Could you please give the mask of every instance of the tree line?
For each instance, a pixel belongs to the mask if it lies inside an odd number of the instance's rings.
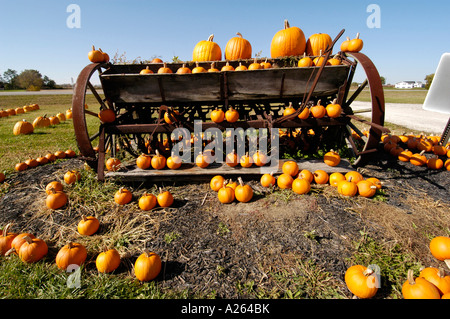
[[[54,89],[59,88],[55,81],[44,75],[43,77],[39,71],[32,69],[27,69],[19,73],[16,70],[8,69],[0,77],[0,88],[4,88],[6,90],[25,89],[29,91],[38,91],[42,89]]]

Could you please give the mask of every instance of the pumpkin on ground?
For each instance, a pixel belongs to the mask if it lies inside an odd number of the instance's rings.
[[[449,268],[450,268],[450,237],[444,236],[438,236],[433,238],[430,242],[429,246],[431,254],[437,259],[446,263]]]
[[[441,297],[438,288],[427,280],[421,277],[414,278],[413,270],[409,269],[407,275],[407,279],[402,286],[402,294],[405,299],[440,299]]]
[[[343,174],[339,172],[335,172],[329,175],[329,184],[332,186],[337,187],[337,184],[341,181],[342,181],[346,180],[344,174]]]
[[[370,198],[374,196],[376,194],[377,188],[373,183],[367,180],[362,180],[364,181],[360,181],[356,184],[357,186],[358,194],[363,197]]]
[[[314,182],[317,184],[327,184],[329,180],[329,174],[323,170],[318,169],[320,170],[315,170],[313,174],[314,178]]]
[[[32,238],[26,235],[23,239],[25,240],[20,247],[18,254],[20,259],[24,262],[29,263],[33,263],[38,261],[45,257],[48,252],[48,247],[45,241],[41,239],[37,238]]]
[[[270,173],[266,173],[261,176],[260,182],[262,186],[266,188],[271,187],[275,185],[276,185],[276,179],[273,175],[273,173],[269,174]]]
[[[97,270],[101,273],[110,273],[117,269],[120,265],[121,259],[119,252],[115,249],[109,249],[109,250],[102,252],[97,256],[96,261],[96,266]]]
[[[288,20],[284,20],[284,28],[276,33],[272,39],[270,48],[271,52],[271,57],[274,58],[290,56],[297,56],[301,55],[305,52],[306,46],[306,40],[305,36],[303,32],[300,28],[296,27],[290,27]]]
[[[244,183],[241,177],[238,178],[239,183],[236,188],[235,191],[235,198],[240,202],[246,203],[250,201],[253,197],[253,189],[249,185]]]
[[[59,269],[65,270],[71,265],[77,265],[79,266],[84,263],[87,257],[87,251],[85,247],[81,244],[73,242],[71,242],[61,248],[58,252],[55,260],[57,265]]]
[[[427,280],[436,286],[438,289],[441,295],[445,294],[450,293],[450,276],[446,275],[444,270],[443,268],[427,267],[423,269],[422,269],[419,275],[419,277],[425,278]]]
[[[358,190],[357,184],[352,182],[350,178],[350,180],[346,180],[338,182],[337,187],[337,192],[344,196],[351,197],[355,196],[357,194]]]
[[[13,241],[17,235],[18,234],[9,232],[9,230],[11,226],[11,224],[7,224],[2,231],[0,237],[0,255],[4,256],[12,247],[12,245],[11,247]]]
[[[134,265],[134,269],[135,275],[138,280],[146,282],[146,281],[150,281],[154,279],[159,275],[161,268],[161,260],[159,255],[153,252],[146,250],[137,258]]]
[[[58,181],[53,181],[49,183],[46,186],[45,190],[47,194],[50,194],[52,189],[56,191],[63,191],[63,184]]]
[[[79,171],[73,170],[69,170],[71,171],[66,172],[64,176],[64,182],[69,185],[70,185],[80,180],[81,179],[81,175]]]
[[[341,158],[339,154],[333,150],[331,150],[325,154],[324,157],[324,163],[329,166],[333,167],[337,166],[341,162]]]
[[[221,187],[222,187],[224,182],[225,182],[225,178],[223,176],[219,175],[215,176],[210,180],[210,187],[213,191],[218,192]]]
[[[46,200],[46,206],[51,209],[55,210],[60,208],[67,204],[68,200],[68,196],[62,191],[57,191],[53,189],[49,189],[50,193],[47,195]]]
[[[82,215],[82,219],[79,222],[77,226],[77,230],[81,235],[90,236],[97,232],[99,228],[100,224],[99,220],[94,216],[90,216],[86,217],[87,216]]]
[[[292,188],[292,184],[294,180],[294,178],[289,174],[283,173],[277,177],[277,186],[281,189],[290,189]]]
[[[11,247],[5,254],[5,256],[7,256],[11,254],[11,253],[18,254],[20,248],[25,241],[26,240],[25,237],[28,237],[32,239],[36,237],[33,234],[29,233],[21,233],[14,237],[14,238],[11,243]]]
[[[139,199],[138,204],[139,208],[145,211],[151,210],[152,209],[156,206],[157,202],[157,200],[156,196],[150,193],[144,193]]]
[[[309,181],[300,177],[293,180],[292,185],[292,190],[296,193],[301,195],[304,194],[308,193],[311,189],[311,186]]]
[[[122,187],[116,192],[114,196],[114,200],[117,204],[122,205],[129,204],[127,203],[131,202],[133,196],[131,192],[131,191]]]
[[[235,197],[235,189],[227,185],[226,181],[224,181],[221,188],[218,191],[218,198],[220,202],[224,204],[228,204],[234,201]]]
[[[368,299],[373,297],[377,294],[379,284],[378,279],[373,270],[367,267],[360,265],[353,265],[346,270],[344,278],[346,284],[348,288],[353,294],[359,298],[364,299]]]
[[[13,134],[17,136],[17,135],[26,134],[24,135],[31,134],[34,132],[34,129],[33,124],[24,119],[22,120],[17,122],[14,126],[13,130]]]
[[[298,175],[299,171],[298,163],[292,160],[289,160],[282,164],[282,172],[289,175],[294,176]]]
[[[160,190],[160,192],[157,196],[157,200],[158,204],[162,207],[169,207],[173,204],[174,200],[173,196],[170,191],[162,191],[161,187]]]

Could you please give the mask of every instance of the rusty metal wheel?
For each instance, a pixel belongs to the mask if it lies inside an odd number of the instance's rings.
[[[342,56],[352,62],[355,69],[357,65],[362,67],[366,75],[366,79],[350,97],[349,92],[353,78],[354,70],[350,74],[345,90],[341,96],[339,101],[346,115],[350,120],[347,126],[348,134],[348,142],[350,147],[353,151],[356,158],[353,164],[355,166],[362,165],[368,162],[378,149],[382,134],[390,131],[384,127],[385,107],[384,91],[379,73],[372,61],[367,56],[362,53],[346,53]],[[370,91],[371,109],[366,111],[371,114],[369,119],[360,117],[352,110],[351,105],[360,94],[368,86]],[[368,136],[366,136],[361,131],[356,124],[356,122],[369,126]],[[361,139],[354,138],[353,132],[355,132]]]

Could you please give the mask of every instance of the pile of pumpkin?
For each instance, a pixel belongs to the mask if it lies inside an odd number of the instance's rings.
[[[55,160],[59,159],[70,158],[74,158],[76,155],[75,151],[71,150],[72,149],[68,149],[65,151],[59,150],[53,153],[49,152],[43,156],[40,156],[36,158],[31,158],[31,157],[24,161],[15,164],[15,170],[18,171],[23,171],[27,169],[32,168],[54,162]]]
[[[48,246],[46,242],[31,233],[14,233],[9,231],[12,224],[7,224],[0,232],[0,255],[3,256],[17,255],[24,263],[36,263],[43,259],[48,253]],[[87,250],[85,246],[79,243],[74,242],[70,242],[58,250],[55,260],[57,267],[62,270],[66,270],[70,266],[76,265],[81,266],[85,261],[87,257]],[[150,281],[157,277],[161,269],[161,260],[158,254],[145,250],[136,260],[134,266],[135,276],[141,281]],[[101,273],[110,273],[118,268],[121,262],[121,257],[119,253],[115,248],[107,249],[97,255],[95,262],[97,270]],[[99,220],[95,216],[82,217],[77,226],[78,233],[83,236],[90,236],[95,234],[100,226]]]
[[[443,169],[450,170],[450,143],[444,146],[439,144],[440,140],[439,136],[426,136],[422,134],[418,135],[410,134],[397,135],[391,134],[387,134],[382,136],[381,140],[383,144],[384,151],[395,157],[400,161],[404,162],[408,162],[416,166],[422,166],[436,170]]]
[[[5,110],[4,109],[0,110],[0,118],[3,117],[7,117],[30,112],[41,109],[40,108],[39,105],[35,103],[27,105],[26,105],[22,107],[13,108],[9,108]]]
[[[444,267],[426,267],[421,270],[419,276],[415,278],[413,270],[409,269],[407,275],[407,279],[402,286],[402,294],[404,299],[450,299],[450,276],[446,274]],[[357,297],[363,299],[371,298],[375,296],[380,286],[379,277],[380,274],[375,273],[374,269],[360,265],[353,265],[345,272],[345,282],[349,290]],[[432,239],[429,244],[430,251],[434,258],[443,262],[450,268],[450,237],[442,236],[437,236]]]
[[[319,66],[326,62],[327,65],[341,64],[341,61],[334,57],[328,61],[324,61],[323,53],[333,43],[330,35],[323,33],[317,33],[312,35],[307,39],[303,31],[299,27],[293,26],[291,27],[287,19],[284,22],[284,28],[275,33],[270,44],[270,52],[271,58],[276,58],[296,56],[301,58],[298,63],[299,67]],[[205,72],[232,71],[262,69],[272,67],[267,61],[259,62],[255,61],[247,67],[241,62],[236,69],[227,63],[225,68],[220,70],[216,69],[213,62],[222,60],[222,50],[219,44],[214,41],[214,34],[211,34],[208,39],[199,41],[194,47],[192,57],[192,62],[200,62],[211,61],[211,68],[207,70],[197,64],[191,71],[185,64],[177,70],[172,70],[165,64],[159,69],[157,73],[174,73],[181,74]],[[244,38],[239,32],[227,42],[225,47],[224,56],[225,60],[246,60],[252,58],[252,46],[249,40]],[[358,33],[354,39],[347,38],[341,45],[340,49],[344,52],[358,52],[362,50],[363,46],[363,42],[360,38]],[[92,50],[88,52],[88,59],[94,63],[107,63],[110,57],[100,49],[96,50],[92,45]],[[147,67],[141,71],[141,74],[152,74],[153,72]],[[162,63],[162,59],[153,59],[151,63]]]

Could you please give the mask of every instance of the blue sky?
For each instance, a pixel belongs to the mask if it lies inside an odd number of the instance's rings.
[[[288,19],[291,25],[301,28],[307,37],[315,33],[328,33],[333,38],[343,29],[347,30],[338,45],[347,37],[353,38],[359,31],[364,42],[363,52],[371,58],[382,76],[386,77],[388,84],[404,80],[422,81],[427,74],[434,73],[443,52],[450,52],[450,23],[448,17],[450,2],[433,0],[425,1],[397,1],[371,0],[367,1],[333,0],[310,1],[296,0],[259,1],[239,0],[216,1],[190,0],[181,1],[107,0],[43,0],[39,1],[23,0],[0,0],[0,75],[8,68],[21,72],[25,69],[35,69],[60,84],[75,81],[82,68],[89,63],[86,55],[93,45],[101,48],[112,56],[125,53],[128,59],[140,58],[147,59],[157,55],[166,61],[171,61],[173,56],[177,56],[182,60],[192,60],[192,49],[198,41],[207,39],[211,33],[223,51],[228,40],[238,32],[251,42],[254,54],[260,52],[262,57],[270,55],[270,45],[273,35],[282,28],[284,19]],[[80,7],[81,28],[68,28],[66,21],[70,14],[66,9],[72,2]],[[372,13],[366,10],[371,3],[380,7],[381,28],[368,28],[367,19]],[[355,79],[360,81],[365,77],[360,69]]]

